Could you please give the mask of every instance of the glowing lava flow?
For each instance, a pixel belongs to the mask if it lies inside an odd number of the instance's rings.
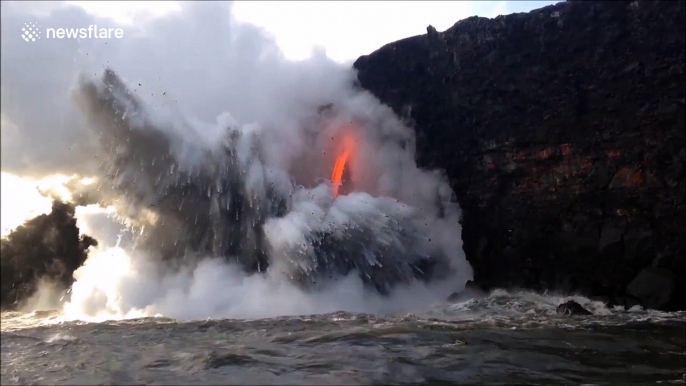
[[[333,183],[334,187],[334,197],[338,197],[338,192],[341,185],[343,172],[345,168],[347,162],[353,150],[354,145],[354,141],[349,137],[345,137],[343,143],[343,149],[342,153],[337,156],[331,179]]]

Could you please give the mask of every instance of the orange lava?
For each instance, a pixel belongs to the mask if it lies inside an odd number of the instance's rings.
[[[338,197],[338,192],[341,185],[343,172],[348,161],[354,149],[355,144],[353,139],[349,136],[345,136],[342,142],[342,149],[340,153],[337,157],[335,163],[331,179],[333,183],[334,187],[334,197]]]

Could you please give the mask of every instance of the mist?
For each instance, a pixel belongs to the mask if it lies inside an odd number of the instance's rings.
[[[442,171],[424,171],[415,167],[413,130],[368,93],[355,87],[355,70],[335,63],[316,51],[308,61],[287,62],[270,36],[255,26],[236,22],[231,16],[231,3],[183,3],[181,11],[126,30],[124,39],[97,43],[93,40],[52,40],[29,45],[19,39],[2,39],[2,170],[22,176],[40,177],[58,173],[97,178],[88,186],[67,185],[78,208],[111,208],[105,219],[93,214],[79,216],[79,225],[101,242],[75,274],[65,314],[72,318],[114,318],[161,315],[187,319],[211,317],[262,317],[343,310],[369,312],[409,311],[445,299],[452,291],[460,291],[473,275],[461,249],[460,211]],[[44,16],[29,15],[19,4],[2,4],[2,35],[9,36],[27,19],[37,19],[43,25],[114,27],[110,21],[94,18],[75,7],[55,7]],[[334,197],[331,170],[346,138],[354,138],[354,155],[346,166],[340,197]]]

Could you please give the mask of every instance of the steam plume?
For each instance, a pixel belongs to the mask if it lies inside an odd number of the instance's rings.
[[[3,44],[3,124],[20,126],[12,143],[3,136],[3,166],[19,174],[76,173],[83,177],[97,177],[97,182],[71,194],[79,205],[96,203],[116,208],[119,217],[133,226],[93,227],[88,217],[78,218],[101,243],[75,274],[71,300],[64,309],[69,315],[113,317],[160,314],[175,317],[242,316],[249,317],[343,309],[370,311],[422,303],[461,289],[473,273],[461,250],[459,211],[442,171],[419,171],[414,160],[414,133],[371,95],[354,87],[355,72],[318,54],[303,62],[285,61],[271,38],[258,28],[233,21],[230,5],[214,2],[200,5],[183,3],[183,12],[150,22],[143,33],[128,33],[123,40],[103,45],[57,41],[50,47]],[[62,24],[110,26],[108,21],[91,17],[70,7],[55,10],[43,24],[60,19]],[[330,177],[345,137],[355,137],[354,154],[347,160],[337,198]],[[32,58],[39,51],[54,65],[50,72],[36,70],[29,76],[27,67],[9,63],[7,58]],[[26,17],[3,2],[3,32],[17,27]],[[56,135],[71,140],[33,152],[31,138]],[[33,77],[55,77],[59,82],[42,81],[33,91],[24,83],[12,88],[10,82]],[[37,107],[32,94],[46,99]],[[67,89],[74,86],[72,102]]]
[[[215,128],[199,125],[182,115],[171,119],[157,115],[132,94],[113,71],[107,70],[101,82],[83,79],[77,98],[92,129],[96,131],[105,155],[101,190],[107,190],[127,206],[121,208],[131,216],[146,212],[153,214],[154,224],[138,246],[163,260],[179,259],[187,261],[194,256],[216,256],[238,263],[248,273],[278,270],[282,274],[305,285],[314,284],[320,278],[345,275],[356,269],[364,283],[385,294],[397,283],[411,284],[416,278],[427,282],[438,273],[449,274],[465,269],[456,238],[431,238],[450,226],[457,232],[459,211],[439,177],[418,170],[413,164],[409,131],[386,110],[379,110],[379,117],[356,111],[359,98],[371,98],[363,93],[340,103],[341,107],[325,118],[313,115],[299,124],[290,123],[291,131],[276,131],[265,125],[238,125],[234,122],[220,122]],[[359,191],[334,199],[334,187],[329,183],[319,183],[304,171],[313,167],[303,161],[308,159],[330,168],[335,155],[319,155],[330,138],[334,139],[346,131],[353,131],[358,138],[360,177],[352,167],[352,180]],[[287,135],[291,141],[314,144],[295,155],[288,148],[283,152],[273,146]],[[421,189],[401,183],[411,178],[428,182]],[[138,218],[140,226],[146,225],[144,219]]]

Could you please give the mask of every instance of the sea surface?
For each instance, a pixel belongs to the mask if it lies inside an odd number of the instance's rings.
[[[488,295],[438,307],[422,314],[377,315],[340,312],[320,315],[293,316],[254,320],[220,320],[178,321],[162,317],[100,322],[63,321],[59,311],[2,313],[1,385],[26,384],[367,384],[614,384],[620,385],[686,384],[685,326],[686,312],[670,313],[640,310],[608,309],[601,303],[582,298],[574,298],[594,312],[593,316],[557,316],[554,307],[566,298],[527,293],[496,291]]]

